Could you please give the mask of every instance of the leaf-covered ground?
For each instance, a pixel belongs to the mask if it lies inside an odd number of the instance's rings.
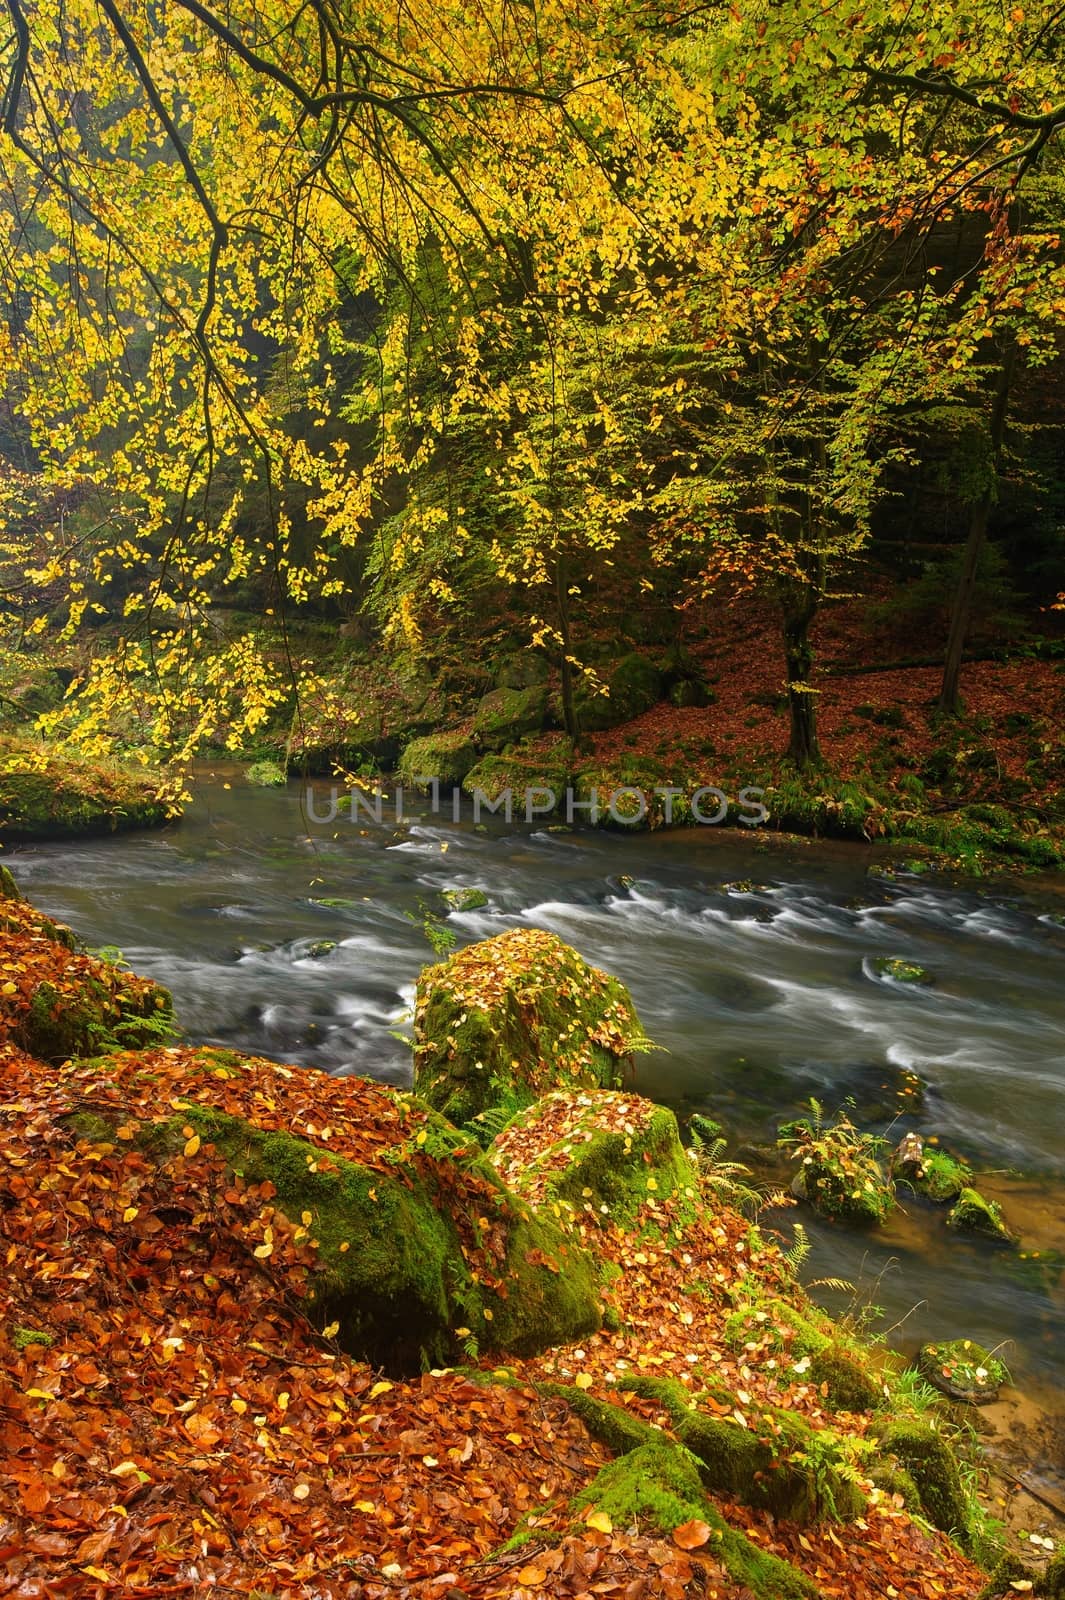
[[[304,1229],[277,1213],[271,1184],[238,1180],[194,1131],[167,1160],[149,1159],[137,1130],[208,1094],[194,1052],[175,1050],[48,1068],[7,1042],[0,1047],[5,1136],[0,1161],[0,1244],[6,1270],[0,1294],[0,1592],[26,1599],[49,1596],[253,1594],[286,1597],[441,1597],[582,1596],[746,1596],[714,1560],[709,1526],[697,1519],[670,1534],[615,1526],[581,1498],[609,1454],[545,1380],[626,1402],[652,1423],[668,1425],[656,1403],[625,1389],[629,1373],[669,1374],[688,1386],[712,1372],[733,1388],[743,1409],[781,1401],[818,1420],[823,1399],[786,1355],[729,1348],[722,1337],[728,1291],[747,1270],[749,1227],[731,1212],[703,1219],[676,1248],[587,1212],[579,1223],[601,1258],[619,1268],[610,1295],[621,1328],[529,1361],[508,1361],[505,1382],[489,1353],[470,1372],[440,1371],[399,1382],[351,1360],[305,1319],[300,1294],[316,1264]],[[883,1496],[858,1525],[796,1529],[739,1506],[720,1506],[733,1524],[810,1575],[823,1596],[973,1598],[982,1580],[943,1536],[924,1533]],[[396,1132],[378,1086],[255,1062],[217,1083],[213,1103],[263,1126],[293,1128],[322,1151],[374,1161]],[[93,1108],[124,1111],[112,1138],[85,1135],[64,1118]],[[613,1116],[636,1127],[648,1103],[617,1095]],[[648,1194],[646,1215],[667,1223],[670,1204]],[[523,1521],[533,1537],[510,1553],[499,1552]]]

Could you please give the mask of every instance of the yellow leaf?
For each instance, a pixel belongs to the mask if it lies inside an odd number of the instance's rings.
[[[324,1327],[322,1331],[324,1337],[330,1339],[335,1338],[340,1329],[340,1325],[339,1321],[333,1321]]]
[[[139,1213],[139,1207],[131,1205],[126,1208],[123,1213],[123,1222],[128,1223],[135,1219]]]
[[[93,1565],[89,1565],[80,1569],[84,1573],[97,1581],[109,1584],[113,1582],[111,1575],[101,1568]]]
[[[238,1396],[232,1396],[230,1402],[230,1407],[236,1414],[242,1415],[248,1411],[248,1403],[242,1398]]]
[[[385,1380],[380,1380],[371,1388],[369,1398],[373,1399],[393,1389],[393,1384]]]
[[[184,1156],[191,1157],[196,1155],[200,1148],[201,1142],[199,1135],[193,1134],[187,1141],[184,1147]]]
[[[0,989],[0,993],[9,996],[18,993],[17,986],[13,981],[7,981]]]
[[[577,1388],[586,1390],[592,1387],[594,1380],[591,1374],[585,1373],[580,1373],[575,1376],[574,1383]]]
[[[310,1487],[307,1483],[301,1482],[296,1485],[293,1490],[293,1498],[300,1501],[307,1499],[310,1493]]]
[[[609,1535],[614,1529],[610,1518],[604,1511],[591,1511],[585,1519],[586,1525],[590,1528]]]
[[[253,1255],[259,1259],[265,1259],[271,1256],[273,1252],[273,1243],[268,1241],[254,1249]]]
[[[354,1501],[354,1509],[368,1515],[375,1514],[377,1510],[376,1503],[368,1500]]]

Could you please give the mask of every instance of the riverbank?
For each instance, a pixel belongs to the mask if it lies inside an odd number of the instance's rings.
[[[578,962],[572,974],[574,1013],[595,1048],[570,1054],[569,1086],[481,1131],[486,1151],[405,1093],[227,1053],[149,1048],[67,1064],[31,1058],[36,1036],[17,1033],[34,1002],[20,978],[1,1000],[7,1129],[4,1223],[10,1254],[1,1345],[13,1425],[28,1443],[3,1481],[20,1539],[4,1558],[19,1584],[78,1578],[85,1594],[161,1583],[329,1595],[563,1596],[643,1582],[654,1595],[739,1595],[976,1596],[984,1581],[969,1556],[989,1558],[992,1527],[950,1465],[950,1427],[918,1403],[896,1364],[809,1305],[781,1251],[735,1208],[727,1169],[700,1171],[681,1150],[671,1114],[632,1094],[595,1086],[635,1040],[627,996]],[[480,965],[439,968],[424,977],[420,1003],[423,1079],[474,1068],[436,1029],[443,999],[492,1015],[519,971],[529,1004],[529,951],[490,943]],[[8,901],[7,970],[50,958],[52,989],[68,994],[116,975],[57,941],[24,903]],[[414,1290],[439,1330],[431,1371],[381,1334]],[[513,1076],[507,1095],[542,1095],[542,1041],[522,1030],[508,1046],[534,1077]],[[427,1270],[456,1250],[438,1305]],[[366,1298],[366,1272],[409,1289]],[[397,1228],[393,1209],[423,1206],[425,1222]]]

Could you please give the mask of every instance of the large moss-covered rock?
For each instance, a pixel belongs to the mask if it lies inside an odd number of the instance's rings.
[[[301,1099],[301,1071],[225,1052],[191,1051],[183,1063],[181,1104],[164,1103],[158,1118],[133,1120],[120,1090],[123,1078],[153,1072],[152,1055],[118,1057],[110,1070],[118,1085],[112,1113],[100,1089],[90,1097],[92,1123],[123,1123],[147,1156],[162,1166],[172,1159],[220,1160],[243,1188],[267,1196],[270,1228],[277,1234],[277,1212],[314,1255],[303,1296],[317,1322],[338,1323],[337,1338],[346,1350],[396,1373],[459,1358],[472,1341],[484,1348],[524,1355],[587,1335],[598,1327],[601,1315],[596,1270],[591,1258],[550,1218],[540,1216],[506,1188],[475,1142],[413,1099],[364,1080],[346,1079],[329,1088],[336,1105],[329,1126],[306,1118]],[[255,1110],[255,1117],[233,1114],[232,1105]]]
[[[534,756],[513,752],[485,755],[468,772],[462,782],[463,791],[472,796],[478,795],[500,814],[519,820],[532,820],[562,807],[569,781],[572,751],[568,741],[562,740]],[[505,798],[509,791],[509,811]]]
[[[434,778],[444,789],[459,786],[477,760],[477,752],[469,734],[453,730],[433,734],[412,740],[405,748],[400,758],[398,770],[403,781],[428,787]]]
[[[477,743],[486,751],[497,752],[526,735],[540,731],[547,715],[548,693],[546,685],[541,683],[525,688],[499,688],[482,697],[474,714],[472,730]]]
[[[539,1207],[548,1203],[593,1223],[631,1225],[670,1196],[677,1194],[690,1210],[697,1202],[696,1175],[681,1142],[675,1114],[639,1096],[603,1091],[592,1095],[579,1091],[554,1091],[517,1115],[488,1148],[489,1158],[508,1184]]]
[[[514,929],[460,951],[422,973],[418,985],[414,1021],[414,1084],[417,1093],[456,1124],[462,1125],[496,1107],[518,1110],[553,1088],[614,1088],[636,1052],[648,1045],[625,985],[588,964],[557,936],[537,929]]]
[[[141,769],[110,763],[91,762],[55,752],[46,746],[7,738],[0,740],[0,839],[42,840],[160,825],[171,818],[173,811],[160,796],[160,778]]]

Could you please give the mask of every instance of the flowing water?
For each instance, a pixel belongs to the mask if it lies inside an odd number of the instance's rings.
[[[465,943],[519,924],[551,929],[629,985],[647,1031],[666,1051],[639,1059],[636,1087],[684,1114],[697,1109],[725,1124],[733,1146],[750,1163],[813,1094],[832,1112],[853,1098],[859,1123],[897,1137],[913,1126],[971,1160],[1023,1239],[1024,1256],[951,1236],[940,1211],[909,1201],[885,1228],[870,1234],[804,1219],[814,1245],[804,1273],[848,1279],[857,1289],[836,1294],[835,1309],[875,1302],[892,1344],[911,1350],[924,1338],[970,1336],[1001,1350],[1018,1384],[1060,1409],[1065,1382],[1065,1287],[1053,1251],[1065,1247],[1065,936],[1050,888],[964,885],[906,875],[888,881],[868,875],[869,850],[796,845],[709,828],[654,835],[561,832],[432,814],[426,802],[409,820],[313,822],[300,784],[278,792],[247,788],[235,770],[202,776],[186,820],[167,831],[24,849],[11,862],[19,882],[39,906],[71,923],[90,946],[117,945],[133,968],[170,986],[187,1036],[344,1073],[409,1082],[409,1057],[401,1035],[419,969],[433,958],[422,925],[427,908]],[[936,981],[926,988],[877,976],[877,956],[901,956],[929,968]],[[448,915],[437,891],[457,886],[483,889],[487,907]]]

